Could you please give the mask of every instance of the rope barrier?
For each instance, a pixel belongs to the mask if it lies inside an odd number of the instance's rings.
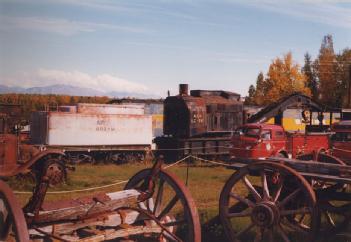
[[[93,187],[84,189],[73,190],[61,191],[55,191],[47,192],[47,194],[59,194],[70,193],[83,192],[87,191],[103,189],[104,188],[111,187],[117,185],[123,184],[128,182],[128,180],[125,180],[114,183],[97,187]],[[14,191],[15,194],[32,194],[32,192],[20,191]]]
[[[72,193],[83,192],[87,191],[98,190],[118,185],[127,183],[130,180],[124,180],[114,183],[110,184],[101,186],[88,188],[84,189],[71,190],[61,191],[55,191],[47,192],[47,194],[59,194]],[[164,169],[167,169],[172,167],[182,162],[191,157],[192,156],[187,156],[170,165],[164,167]],[[22,191],[14,191],[15,194],[32,194],[32,192]]]

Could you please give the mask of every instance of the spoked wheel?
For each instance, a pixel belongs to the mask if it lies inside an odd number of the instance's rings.
[[[323,181],[313,179],[311,183],[317,195],[318,218],[320,234],[320,238],[329,239],[348,229],[351,221],[351,195],[350,186],[346,184],[338,182],[332,181]],[[320,162],[341,165],[346,166],[345,162],[334,156],[324,153],[319,152],[316,156],[315,159]],[[304,160],[311,160],[311,155],[306,155],[304,156],[298,158]]]
[[[227,236],[232,241],[282,241],[287,242],[302,238],[307,241],[313,241],[317,224],[316,223],[317,216],[315,207],[316,199],[314,192],[306,180],[294,170],[285,165],[271,162],[256,162],[242,168],[233,174],[226,183],[221,193],[219,206],[220,218]]]
[[[9,241],[28,242],[29,238],[28,231],[24,215],[13,193],[6,183],[0,180],[0,241]]]
[[[182,182],[172,174],[161,169],[155,182],[155,186],[153,196],[143,202],[139,202],[139,208],[152,216],[143,220],[144,225],[156,224],[161,226],[160,234],[149,235],[143,240],[148,241],[176,241],[201,242],[201,230],[199,218],[195,203],[188,190]],[[141,171],[131,178],[125,187],[127,189],[138,188],[149,176],[151,169],[146,169]]]

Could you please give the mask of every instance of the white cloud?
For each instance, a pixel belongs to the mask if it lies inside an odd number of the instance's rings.
[[[139,93],[141,94],[150,93],[149,88],[142,84],[134,82],[109,74],[101,74],[94,76],[83,72],[77,71],[67,71],[48,69],[40,69],[32,73],[23,73],[18,75],[14,77],[9,77],[5,78],[4,77],[5,81],[4,85],[13,86],[19,86],[27,88],[30,87],[39,87],[53,85],[58,84],[62,84],[80,87],[89,88],[97,90],[104,92],[109,92],[116,91],[132,93]]]
[[[87,32],[94,32],[102,29],[116,31],[130,32],[139,33],[144,33],[149,31],[139,28],[130,27],[123,25],[123,26],[107,24],[100,23],[84,22],[70,20],[66,19],[58,18],[27,17],[0,16],[0,28],[10,30],[15,28],[16,29],[47,32],[52,33],[64,35],[73,35],[78,33]]]
[[[347,28],[351,28],[351,8],[348,8],[340,3],[350,3],[350,1],[336,1],[330,0],[328,1],[316,0],[278,1],[269,0],[261,1],[254,0],[248,1],[242,1],[232,0],[234,1],[227,0],[233,2],[239,4],[257,8],[267,11],[273,12],[279,14],[286,15],[318,23],[340,27]]]

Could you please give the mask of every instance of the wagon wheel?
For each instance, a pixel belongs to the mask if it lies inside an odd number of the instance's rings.
[[[323,237],[330,237],[346,229],[350,223],[351,217],[351,200],[350,196],[346,193],[350,193],[350,189],[349,185],[341,183],[333,182],[325,182],[323,187],[318,188],[316,192],[318,196],[317,203],[319,210],[319,224],[322,231]],[[342,165],[346,165],[347,164],[338,158],[331,155],[325,154],[318,154],[317,159],[318,161],[323,162]]]
[[[65,167],[64,163],[60,157],[56,158],[49,158],[45,160],[41,167],[40,171],[38,174],[38,181],[40,181],[42,177],[47,177],[49,182],[49,186],[53,187],[60,184],[64,183],[66,179],[67,175],[66,167]]]
[[[319,224],[319,229],[322,233],[321,232],[323,238],[329,238],[339,232],[346,229],[350,223],[351,217],[351,198],[348,194],[350,189],[348,185],[341,183],[330,181],[326,181],[312,180],[311,183],[316,192],[317,196],[317,206],[319,210],[318,216]],[[346,163],[338,158],[334,156],[324,153],[318,152],[315,159],[320,162],[333,164],[346,165]],[[311,160],[312,154],[303,156],[298,159],[305,160]]]
[[[316,199],[314,192],[308,182],[299,174],[294,170],[282,164],[270,162],[255,162],[240,169],[231,176],[226,183],[221,193],[219,206],[220,218],[227,236],[232,241],[282,241],[286,242],[291,241],[291,238],[308,238],[308,241],[313,241],[317,225],[317,216],[315,207]]]
[[[188,190],[180,180],[172,174],[161,169],[155,181],[154,195],[145,201],[139,203],[139,208],[146,211],[157,219],[156,223],[160,222],[169,232],[164,231],[154,237],[159,241],[175,241],[201,242],[201,230],[199,218],[195,203]],[[149,176],[151,169],[146,169],[139,172],[129,180],[124,189],[130,189],[139,187]],[[146,224],[156,222],[151,220],[144,220],[145,226]]]
[[[12,241],[25,242],[29,241],[29,238],[27,226],[22,210],[19,205],[13,193],[6,183],[0,180],[0,241]]]

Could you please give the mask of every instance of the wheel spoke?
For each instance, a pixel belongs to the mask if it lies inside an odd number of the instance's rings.
[[[157,209],[160,205],[161,206],[163,194],[164,180],[160,179],[159,182],[158,190],[157,193],[155,202],[153,212],[155,215],[157,211]]]
[[[166,215],[175,205],[179,199],[179,198],[176,194],[172,199],[167,205],[157,218],[160,219]]]
[[[283,186],[283,181],[280,181],[278,187],[277,191],[275,193],[273,200],[275,202],[277,202],[280,196]]]
[[[306,234],[307,232],[307,231],[300,227],[300,226],[293,223],[292,223],[286,219],[284,220],[285,219],[281,220],[284,225],[295,231],[297,231],[303,234]],[[305,226],[306,228],[308,227],[306,226]]]
[[[311,211],[308,207],[305,207],[301,208],[293,210],[283,210],[279,213],[283,216],[290,215],[302,214],[306,214],[311,213]]]
[[[287,203],[296,197],[301,190],[301,188],[299,188],[297,189],[282,200],[283,201],[279,203],[280,208],[281,207],[284,207]]]
[[[162,235],[168,239],[168,240],[181,242],[183,241],[174,234],[170,232],[168,232],[164,230],[162,233]]]
[[[169,227],[178,225],[186,223],[186,220],[184,219],[180,219],[182,220],[178,220],[165,223],[162,225]]]
[[[336,227],[335,223],[329,212],[328,212],[323,213],[325,214],[326,219],[328,223],[328,224],[334,228]]]
[[[253,202],[246,198],[244,198],[237,194],[233,192],[232,193],[231,191],[230,196],[239,201],[245,204],[249,207],[253,207],[256,205]]]
[[[262,199],[260,195],[257,191],[253,186],[249,180],[248,180],[246,176],[245,176],[242,178],[244,183],[250,192],[254,197],[257,203],[258,202],[262,200]]]
[[[285,242],[290,242],[290,241],[287,234],[286,233],[283,228],[279,225],[277,225],[276,228],[276,230],[278,233],[282,238]]]
[[[261,174],[262,183],[263,191],[263,199],[265,200],[269,200],[270,195],[267,181],[267,177],[265,171],[262,171]]]
[[[252,229],[255,225],[252,223],[249,224],[249,225],[242,230],[240,232],[236,233],[236,237],[238,238]]]
[[[246,210],[246,211],[235,213],[228,213],[228,216],[226,216],[230,218],[233,217],[246,217],[251,215],[252,211],[250,210]]]
[[[264,229],[265,231],[264,227],[259,227],[257,230],[256,236],[255,237],[254,242],[258,242],[262,241],[264,233]]]

